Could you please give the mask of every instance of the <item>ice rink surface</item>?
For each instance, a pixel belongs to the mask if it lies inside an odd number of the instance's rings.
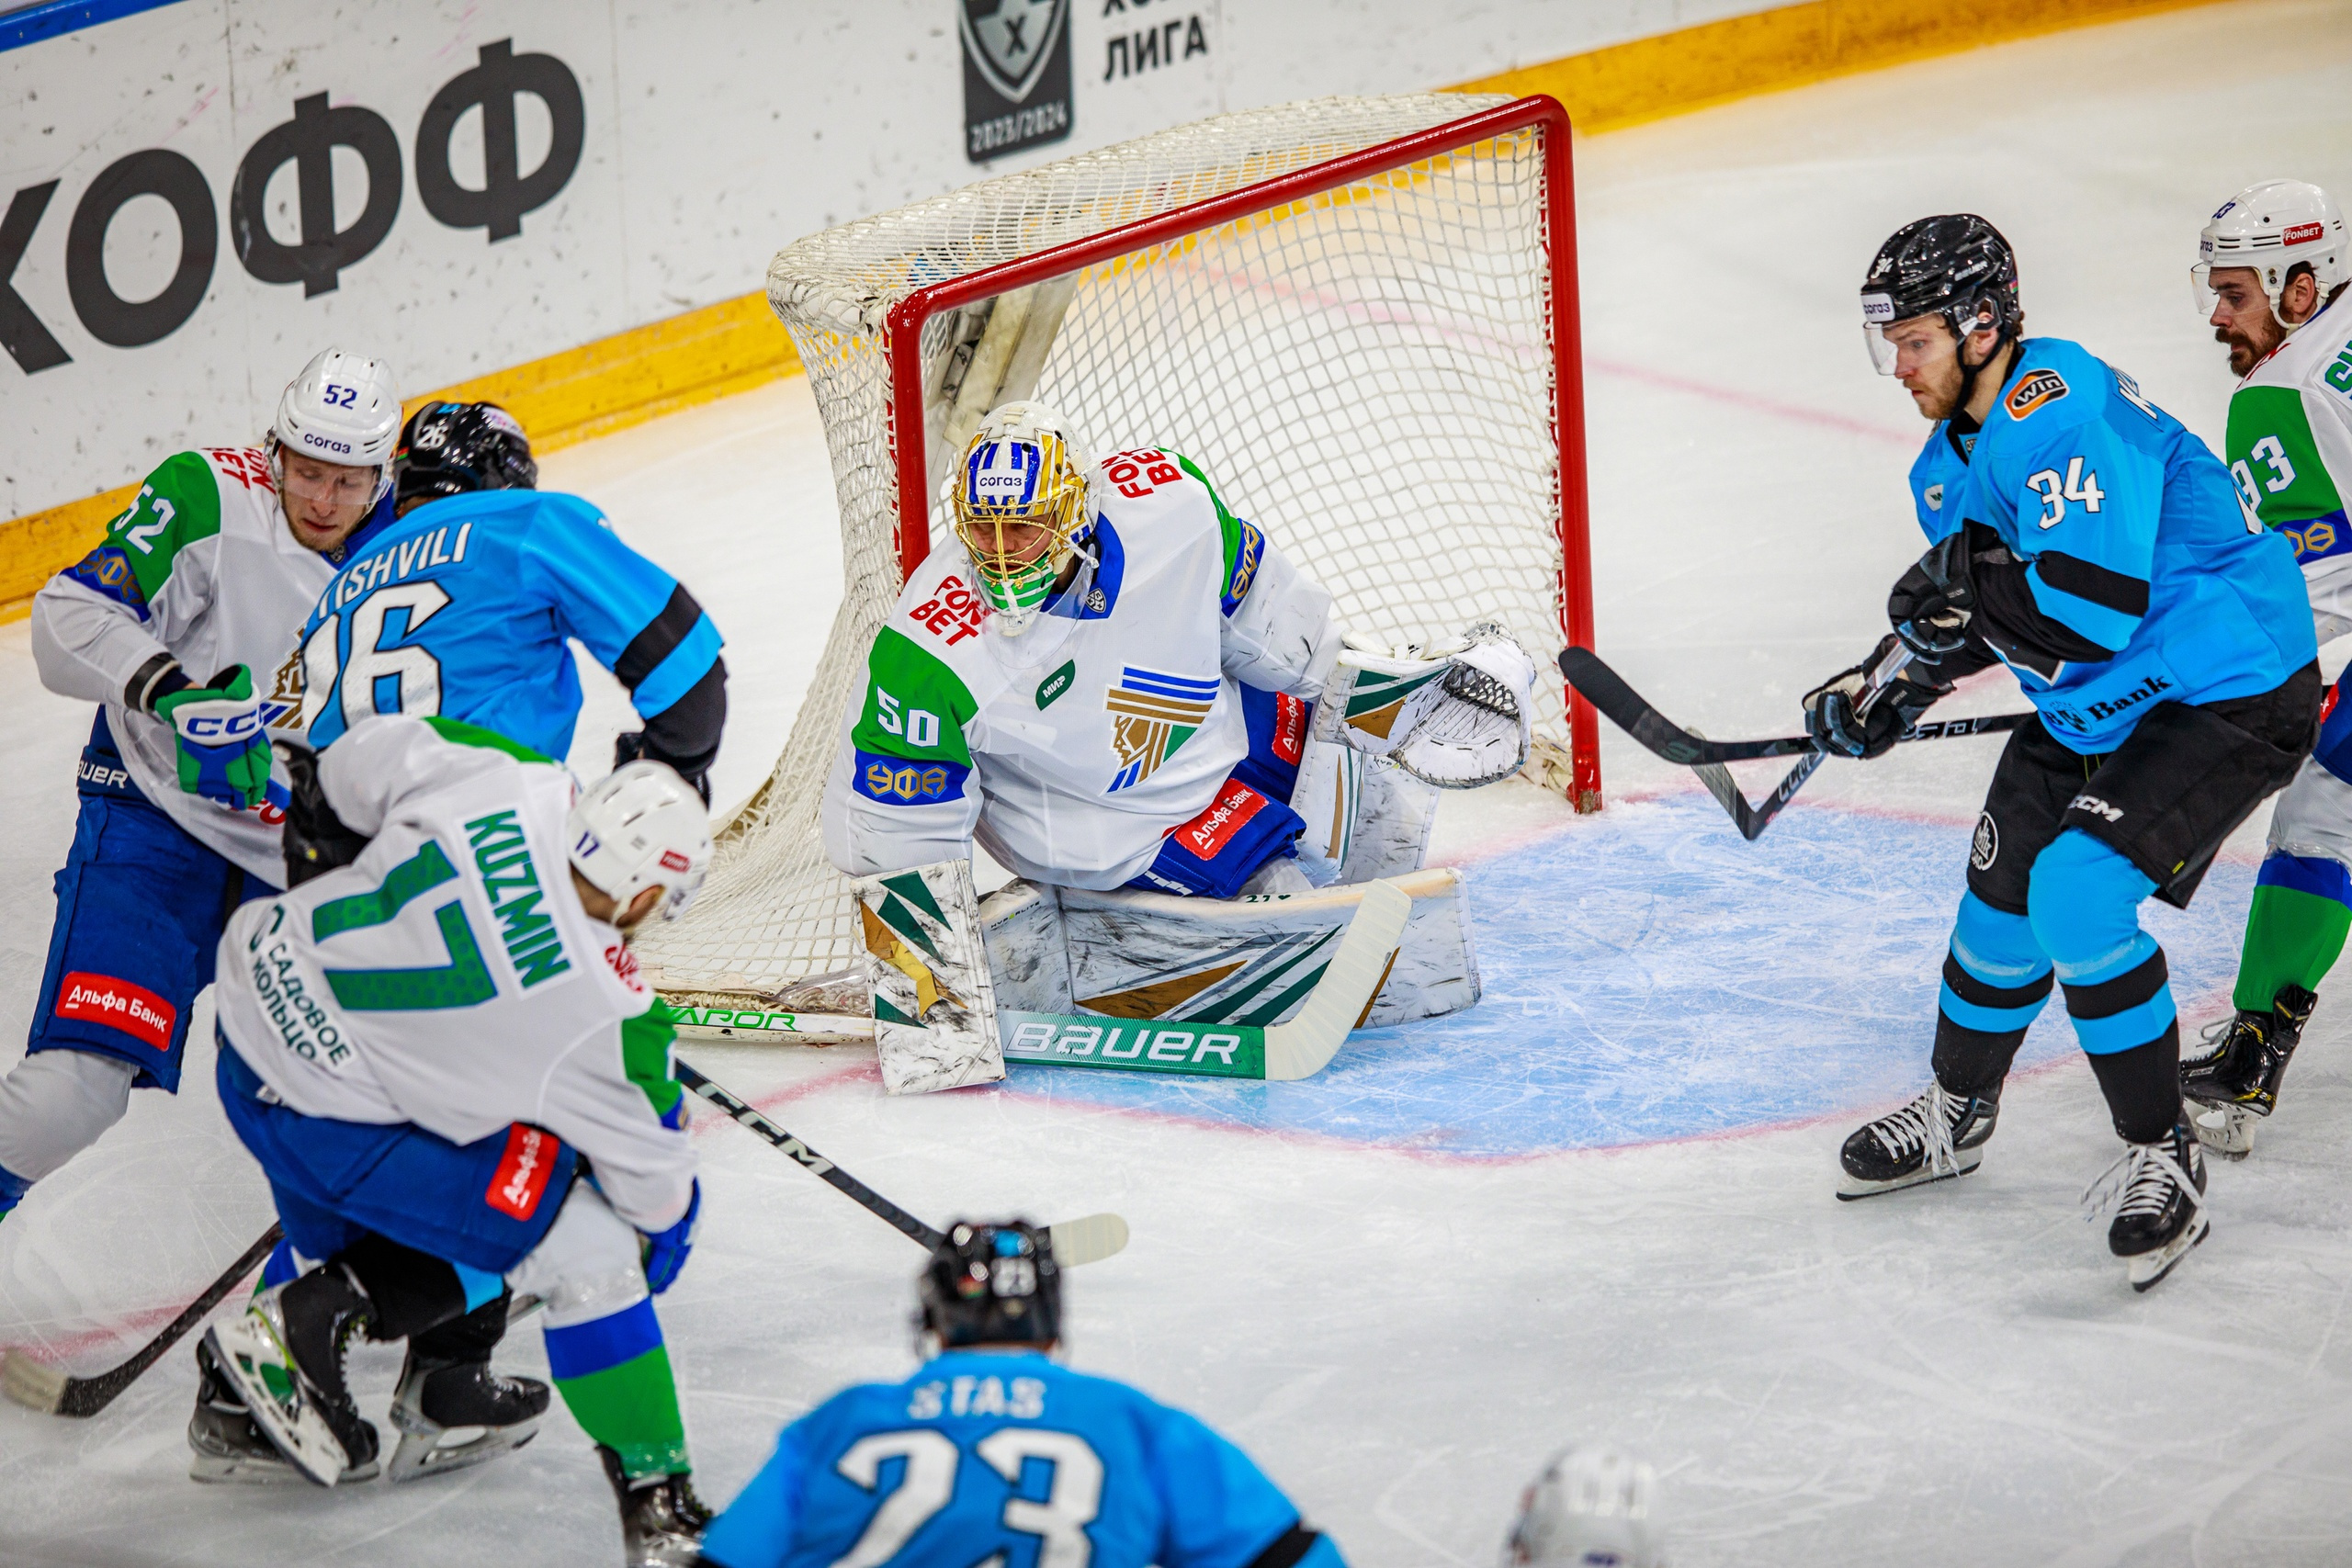
[[[1071,1359],[1195,1410],[1249,1448],[1358,1564],[1489,1562],[1522,1483],[1566,1439],[1611,1438],[1661,1467],[1680,1564],[2339,1564],[2352,1560],[2352,1212],[2347,1015],[2324,1001],[2282,1112],[2248,1164],[2214,1169],[2212,1237],[2152,1295],[2134,1296],[2075,1201],[2118,1145],[2058,1009],[2031,1035],[1986,1165],[1968,1180],[1853,1206],[1833,1201],[1836,1145],[1851,1126],[1923,1083],[1939,956],[1995,740],[1924,744],[1871,765],[1830,764],[1760,844],[1743,845],[1703,794],[1610,736],[1607,812],[1581,820],[1524,784],[1448,800],[1439,857],[1468,867],[1487,999],[1462,1018],[1357,1037],[1330,1070],[1301,1084],[1244,1086],[1021,1068],[1002,1089],[888,1100],[866,1052],[692,1047],[692,1058],[882,1191],[922,1214],[1124,1213],[1134,1245],[1070,1280]],[[1870,647],[1888,581],[1920,548],[1900,483],[1925,428],[1862,354],[1853,295],[1876,243],[1916,215],[1976,209],[2020,249],[2030,331],[2081,339],[2212,440],[2231,385],[2185,287],[2198,227],[2239,186],[2281,173],[2352,187],[2352,7],[2293,2],[2196,8],[1769,96],[1582,143],[1578,188],[1600,642],[1625,676],[1678,718],[1723,736],[1785,731],[1802,691]],[[183,1348],[99,1417],[76,1424],[0,1406],[0,1562],[14,1564],[597,1563],[616,1552],[611,1502],[583,1438],[560,1409],[532,1449],[464,1476],[401,1489],[200,1488],[184,1479],[193,1363]],[[847,1381],[904,1374],[915,1248],[733,1126],[704,1120],[707,1223],[693,1265],[662,1303],[706,1497],[723,1504],[764,1458],[777,1427]],[[548,457],[543,482],[597,499],[631,539],[691,582],[729,636],[734,716],[717,795],[748,793],[781,744],[840,592],[830,473],[808,387],[797,379]],[[128,1121],[0,1224],[0,1337],[89,1371],[122,1357],[269,1223],[262,1179],[220,1120],[201,1043],[179,1099],[141,1094]],[[20,1038],[39,978],[86,710],[39,690],[23,625],[0,629],[11,766],[0,779],[1,1037]],[[2190,1021],[2224,1008],[2262,821],[2235,840],[2190,913],[2151,910]],[[627,708],[597,674],[574,762],[598,773]],[[397,1354],[364,1348],[355,1381],[379,1420]],[[2000,676],[1981,677],[1952,711],[2014,705]],[[544,1374],[537,1334],[526,1325],[502,1359]]]

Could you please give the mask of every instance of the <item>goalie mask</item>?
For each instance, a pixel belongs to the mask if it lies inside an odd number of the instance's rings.
[[[1088,523],[1086,461],[1068,434],[1064,418],[1046,404],[1017,400],[1001,405],[988,415],[965,449],[958,469],[946,482],[953,528],[973,564],[978,589],[1002,635],[1018,637],[1035,621],[1074,552],[1073,536]]]

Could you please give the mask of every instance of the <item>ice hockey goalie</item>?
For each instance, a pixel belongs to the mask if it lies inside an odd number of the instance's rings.
[[[979,919],[999,1004],[1030,1010],[1174,1018],[1216,1004],[1230,1021],[1276,1021],[1301,999],[1270,970],[1292,935],[1345,925],[1351,885],[1419,871],[1438,791],[1507,778],[1526,761],[1533,667],[1522,649],[1488,626],[1435,649],[1357,647],[1342,635],[1329,592],[1296,569],[1261,527],[1233,513],[1199,467],[1178,453],[1143,446],[1089,464],[1056,410],[1016,400],[989,414],[945,482],[955,537],[912,574],[872,646],[864,696],[851,707],[823,805],[824,842],[834,864],[862,884],[879,1019],[931,1005],[934,993],[890,999],[909,962],[884,921],[876,879],[919,870],[945,925],[957,927],[973,840],[1022,880],[992,897]],[[1414,876],[1417,917],[1372,1021],[1397,1021],[1466,1007],[1478,992],[1456,874]]]

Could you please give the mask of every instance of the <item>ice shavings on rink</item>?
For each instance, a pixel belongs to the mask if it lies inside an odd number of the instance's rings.
[[[1012,1069],[1012,1092],[1259,1130],[1481,1158],[1691,1138],[1812,1120],[1905,1099],[1924,1084],[1942,959],[1970,847],[1968,828],[1845,809],[1793,807],[1756,844],[1744,843],[1712,800],[1694,794],[1625,805],[1467,867],[1485,1000],[1464,1014],[1356,1034],[1325,1072],[1301,1083],[1257,1084],[1023,1066]],[[2213,869],[2189,913],[2143,905],[2143,920],[2165,945],[2187,1027],[2221,1006],[2234,972],[2254,867],[2227,861]],[[2018,1058],[2026,1070],[2076,1050],[2055,996]]]

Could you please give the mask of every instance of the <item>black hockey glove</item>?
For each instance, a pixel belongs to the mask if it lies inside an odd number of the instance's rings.
[[[707,776],[708,759],[703,759],[701,767],[692,767],[692,759],[684,761],[663,755],[658,748],[650,744],[644,731],[623,732],[616,737],[614,767],[617,769],[636,760],[650,760],[667,764],[696,791],[707,807],[710,798]]]
[[[1897,581],[1890,594],[1887,614],[1896,634],[1920,660],[1932,664],[1962,649],[1976,605],[1976,594],[1971,579],[1968,530],[1963,526],[1932,547]]]
[[[1857,713],[1855,706],[1866,684],[1868,671],[1881,662],[1897,640],[1893,636],[1883,638],[1868,660],[1838,674],[1805,695],[1804,703],[1808,732],[1815,744],[1835,754],[1862,760],[1875,759],[1893,748],[1933,702],[1949,694],[1952,687],[1909,675],[1898,676],[1883,688],[1866,713]]]
[[[282,835],[282,849],[288,874],[287,887],[291,890],[314,877],[356,861],[370,840],[345,825],[325,797],[319,777],[318,753],[309,749],[280,740],[275,750],[288,769],[290,797]]]

